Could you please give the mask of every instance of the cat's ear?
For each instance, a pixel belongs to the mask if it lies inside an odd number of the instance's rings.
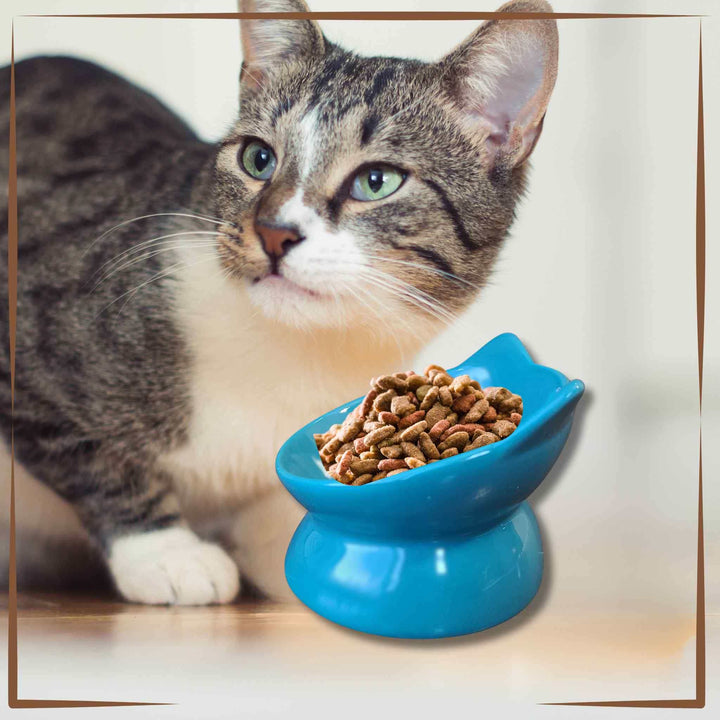
[[[261,85],[263,76],[278,66],[288,62],[323,54],[325,40],[317,22],[307,19],[241,19],[241,34],[243,59],[240,82],[252,85]],[[276,12],[289,13],[308,13],[308,6],[301,0],[239,0],[238,4],[241,12],[254,13]]]
[[[508,19],[492,19],[483,25],[441,61],[444,89],[450,96],[453,105],[461,112],[462,123],[483,134],[490,165],[517,166],[527,159],[539,137],[546,110],[557,74],[558,34],[554,19]],[[546,0],[515,0],[502,6],[498,12],[519,13],[553,12]]]

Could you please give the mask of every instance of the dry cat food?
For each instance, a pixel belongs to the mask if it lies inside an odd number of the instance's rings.
[[[371,380],[371,390],[342,423],[331,426],[327,432],[313,435],[324,466],[330,476],[344,484],[361,485],[422,466],[505,439],[514,432],[522,418],[523,408],[522,398],[503,387],[481,387],[479,383],[464,375],[453,378],[439,365],[429,365],[421,375],[411,371],[382,376]]]

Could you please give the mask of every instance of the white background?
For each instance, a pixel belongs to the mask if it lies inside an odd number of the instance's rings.
[[[529,190],[491,283],[474,309],[424,353],[422,358],[454,365],[496,334],[509,330],[518,334],[538,360],[584,380],[588,388],[564,457],[534,498],[550,560],[542,612],[589,614],[600,612],[685,627],[694,615],[699,431],[695,286],[695,171],[697,120],[698,20],[561,20],[559,75],[541,138],[534,154]],[[234,116],[240,52],[236,22],[211,20],[96,20],[15,18],[16,59],[38,53],[71,53],[100,61],[157,93],[208,139],[218,139]],[[720,547],[718,471],[720,467],[720,339],[717,332],[718,291],[717,199],[720,189],[718,140],[720,55],[717,18],[704,20],[707,184],[707,298],[704,397],[704,455],[708,613],[720,614]],[[476,22],[324,22],[326,35],[361,53],[404,55],[435,60],[475,28]],[[65,2],[5,0],[0,21],[19,13],[233,11],[234,1]],[[556,1],[556,11],[645,12],[713,12],[719,5],[711,1]],[[366,0],[342,5],[343,10],[437,10],[432,0]],[[691,662],[664,686],[666,696],[693,695]],[[442,4],[448,10],[494,10],[489,0],[453,0]],[[342,9],[330,0],[314,0],[313,11]],[[0,62],[9,62],[9,42],[0,42]]]

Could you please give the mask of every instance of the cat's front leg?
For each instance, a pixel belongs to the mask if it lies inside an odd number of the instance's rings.
[[[230,602],[237,596],[240,586],[238,569],[235,563],[219,545],[201,540],[187,525],[181,516],[179,503],[167,476],[149,471],[126,471],[116,475],[104,473],[103,481],[98,483],[85,478],[73,488],[65,487],[63,494],[70,495],[85,525],[100,543],[117,589],[127,600],[149,604],[197,605]]]
[[[284,572],[284,561],[286,552],[293,534],[304,514],[304,510],[284,488],[280,487],[271,490],[245,504],[238,512],[227,536],[227,541],[232,549],[232,555],[244,576],[265,595],[275,600],[296,602],[295,598],[287,583]]]

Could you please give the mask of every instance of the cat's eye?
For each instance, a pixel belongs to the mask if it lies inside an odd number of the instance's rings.
[[[276,157],[272,149],[266,144],[258,140],[251,140],[244,147],[241,152],[240,164],[247,173],[252,177],[259,180],[268,180],[274,173],[277,163]]]
[[[387,165],[368,166],[359,171],[353,179],[350,190],[350,196],[356,200],[365,201],[379,200],[387,197],[398,190],[408,174],[397,168]]]

